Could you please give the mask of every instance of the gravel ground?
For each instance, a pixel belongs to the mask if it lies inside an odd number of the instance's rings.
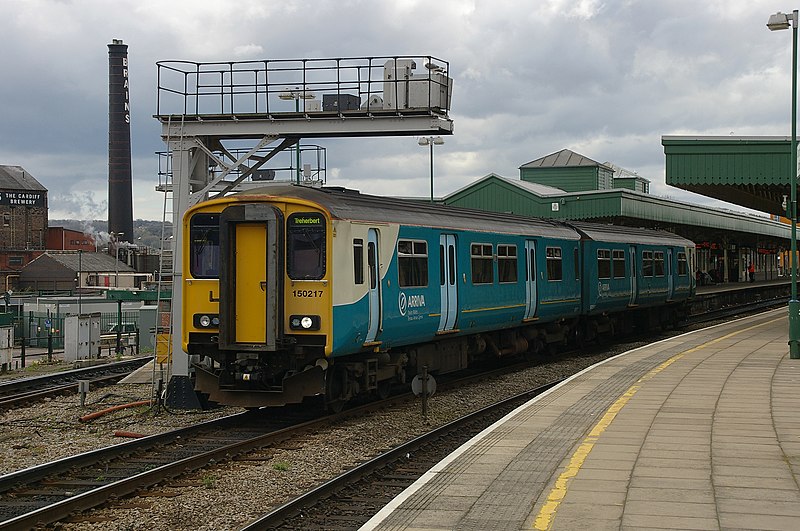
[[[311,434],[300,447],[268,449],[252,454],[247,461],[232,461],[208,467],[168,485],[151,489],[159,496],[134,496],[108,507],[86,513],[71,523],[55,524],[57,529],[72,530],[107,529],[132,530],[215,530],[238,529],[269,510],[379,453],[424,432],[505,397],[573,373],[606,357],[606,353],[555,361],[496,379],[449,392],[440,392],[430,399],[427,423],[421,417],[419,403],[377,414],[369,418],[348,421],[339,426]],[[61,397],[3,414],[0,423],[3,434],[0,439],[8,450],[0,458],[0,472],[5,473],[127,440],[113,436],[119,430],[151,434],[236,412],[237,408],[223,408],[201,413],[170,414],[165,412],[156,415],[146,407],[122,410],[87,423],[78,422],[78,417],[91,411],[150,398],[151,385],[120,384],[90,392],[84,409],[80,407],[77,396]]]
[[[0,474],[4,474],[79,453],[127,441],[127,438],[115,436],[115,431],[125,431],[147,435],[158,433],[240,411],[238,408],[223,408],[202,412],[184,412],[180,414],[154,413],[148,405],[121,410],[88,422],[80,422],[78,417],[117,405],[149,400],[152,394],[151,385],[135,384],[118,384],[91,391],[87,394],[84,408],[80,406],[78,394],[45,399],[37,404],[4,412],[0,417],[0,443],[6,450],[0,454]]]

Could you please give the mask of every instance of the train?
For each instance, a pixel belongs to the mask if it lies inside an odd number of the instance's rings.
[[[458,371],[487,360],[506,357],[546,355],[561,348],[636,330],[680,325],[695,293],[695,243],[670,232],[585,222],[567,222],[480,211],[406,199],[374,196],[343,188],[274,183],[199,203],[187,210],[183,219],[182,304],[182,343],[192,362],[195,390],[211,402],[253,408],[317,401],[334,411],[359,396],[386,396],[396,384],[407,384],[424,369],[432,376]]]

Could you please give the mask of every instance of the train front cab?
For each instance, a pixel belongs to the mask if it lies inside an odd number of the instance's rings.
[[[247,407],[280,405],[299,402],[306,397],[325,393],[326,349],[330,349],[331,307],[331,286],[327,267],[330,244],[329,222],[325,213],[311,205],[298,202],[256,202],[243,199],[205,202],[187,212],[184,223],[185,241],[183,318],[184,322],[184,347],[189,354],[201,356],[201,363],[195,364],[196,390],[208,395],[210,400]]]

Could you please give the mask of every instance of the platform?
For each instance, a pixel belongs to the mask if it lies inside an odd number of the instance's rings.
[[[455,451],[397,497],[364,526],[364,530],[634,529],[800,529],[800,360],[788,359],[786,307],[669,339],[619,355],[587,369],[506,416]]]
[[[151,360],[151,361],[129,374],[118,382],[120,384],[151,384],[159,380],[168,381],[168,372],[166,366],[163,364],[156,365],[156,360]]]

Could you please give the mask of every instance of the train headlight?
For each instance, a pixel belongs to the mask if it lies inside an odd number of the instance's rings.
[[[292,315],[289,319],[289,325],[292,330],[320,330],[320,317],[316,315]]]
[[[195,328],[204,329],[215,329],[219,328],[219,316],[216,314],[195,314],[193,317],[193,323]]]

